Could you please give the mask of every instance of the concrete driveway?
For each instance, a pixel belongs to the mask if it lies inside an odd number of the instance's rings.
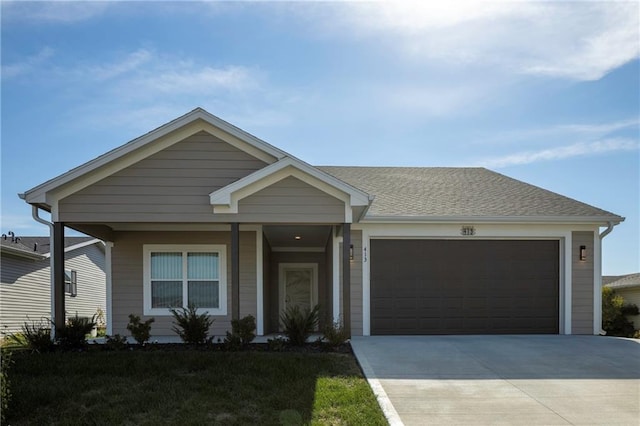
[[[569,424],[640,425],[640,340],[594,336],[377,336],[352,338],[352,347],[391,425],[474,424],[565,425]]]

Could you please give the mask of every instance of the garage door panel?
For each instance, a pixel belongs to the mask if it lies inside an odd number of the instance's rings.
[[[374,240],[370,245],[371,311],[371,334],[416,334],[557,333],[559,309],[559,241],[539,240],[516,241],[458,240]]]

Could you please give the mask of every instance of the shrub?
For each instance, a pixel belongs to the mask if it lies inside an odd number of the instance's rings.
[[[115,351],[122,350],[126,349],[127,345],[127,337],[116,334],[112,336],[106,336],[105,345],[105,350]]]
[[[603,287],[602,292],[602,314],[603,328],[607,333],[607,335],[626,337],[632,337],[635,331],[633,322],[629,321],[625,315],[638,315],[638,307],[635,305],[625,304],[623,298],[615,293],[615,291],[608,287]]]
[[[21,328],[21,332],[7,335],[7,342],[9,347],[28,349],[34,352],[42,353],[51,351],[54,347],[54,344],[51,338],[51,321],[42,319],[39,321],[32,321],[31,324],[25,321]]]
[[[287,307],[280,317],[283,326],[284,332],[290,343],[295,346],[301,346],[305,344],[307,339],[317,326],[319,318],[319,305],[316,305],[312,310],[306,309],[302,310],[298,305],[294,305]]]
[[[151,324],[156,320],[152,317],[144,322],[141,322],[141,317],[131,314],[129,316],[129,323],[126,328],[131,332],[132,337],[136,340],[138,344],[143,345],[150,339]]]
[[[323,328],[323,336],[327,343],[334,347],[338,346],[342,344],[348,340],[349,336],[341,321],[337,321],[333,323],[328,325]]]
[[[11,398],[10,383],[8,376],[9,369],[12,362],[10,350],[5,349],[1,349],[0,370],[0,423],[5,424],[6,416],[9,407],[9,403]]]
[[[227,330],[226,336],[224,341],[227,346],[234,349],[237,349],[252,342],[256,337],[255,333],[256,327],[255,319],[251,314],[238,320],[231,320],[232,330],[230,334]]]
[[[87,347],[87,336],[95,326],[95,314],[92,318],[80,317],[76,314],[74,317],[70,317],[64,327],[56,330],[56,340],[61,347],[66,350],[83,349]]]
[[[277,337],[267,339],[267,341],[268,347],[270,351],[278,352],[282,352],[285,349],[286,345],[286,339],[281,336],[275,336]]]
[[[208,331],[214,320],[208,317],[208,311],[201,314],[197,314],[197,307],[190,304],[188,308],[170,309],[171,314],[174,316],[175,321],[172,330],[178,334],[184,343],[201,344],[208,342]]]

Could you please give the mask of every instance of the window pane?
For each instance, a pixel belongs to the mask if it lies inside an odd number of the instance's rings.
[[[203,279],[214,280],[218,279],[218,253],[188,253],[188,279]]]
[[[167,279],[178,280],[182,279],[182,253],[178,252],[176,253],[151,253],[151,279]]]
[[[217,281],[188,281],[188,303],[196,306],[199,308],[219,308],[219,285]]]
[[[152,281],[151,286],[152,308],[175,308],[183,306],[182,295],[182,281]]]

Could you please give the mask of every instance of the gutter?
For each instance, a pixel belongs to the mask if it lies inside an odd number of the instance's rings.
[[[607,228],[603,232],[599,234],[600,244],[600,251],[602,251],[602,241],[613,229],[618,223],[615,223],[611,221],[610,220],[607,224]],[[598,276],[599,284],[599,292],[601,295],[602,289],[602,276],[601,272],[599,278]],[[599,334],[603,336],[607,334],[605,330],[601,328]],[[601,305],[602,301],[600,301]]]
[[[32,205],[32,216],[34,220],[42,224],[46,225],[49,229],[50,251],[51,255],[49,256],[50,260],[50,290],[51,294],[50,299],[51,311],[50,315],[52,320],[55,312],[55,303],[54,280],[54,262],[53,249],[54,245],[53,230],[53,224],[39,217],[39,209],[36,205]],[[54,339],[55,337],[55,327],[51,327],[51,338]]]

